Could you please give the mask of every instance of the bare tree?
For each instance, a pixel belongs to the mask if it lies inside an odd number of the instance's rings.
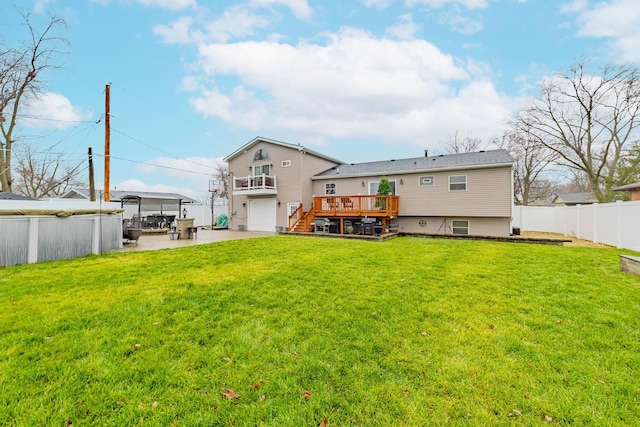
[[[606,201],[616,173],[616,169],[625,145],[636,141],[640,110],[640,82],[638,69],[629,65],[606,65],[596,76],[587,71],[587,61],[583,59],[576,62],[567,72],[546,80],[541,85],[541,97],[531,100],[527,108],[519,114],[513,122],[514,127],[520,131],[527,132],[540,144],[557,154],[557,163],[584,174],[588,181],[589,188],[600,201]]]
[[[29,34],[28,39],[23,45],[15,46],[0,45],[0,184],[3,192],[12,192],[12,153],[14,141],[14,132],[23,103],[30,97],[42,92],[42,74],[46,69],[59,68],[51,61],[54,56],[63,53],[57,49],[61,44],[66,45],[66,40],[56,35],[59,30],[67,30],[67,23],[60,18],[50,17],[43,30],[37,30],[31,22],[31,15],[20,13]]]
[[[551,196],[554,186],[553,181],[543,178],[545,170],[559,157],[556,152],[539,143],[536,137],[531,134],[531,128],[526,126],[526,123],[512,122],[508,123],[509,127],[500,141],[495,141],[496,145],[508,151],[515,160],[514,169],[514,203],[526,205],[537,200],[546,199]]]
[[[51,153],[50,151],[41,154],[36,152],[30,145],[20,147],[15,153],[16,167],[15,166],[16,178],[14,187],[16,192],[36,199],[44,197],[59,196],[72,187],[81,187],[84,183],[78,178],[83,171],[82,162],[75,164],[65,160],[62,154]]]
[[[445,147],[446,152],[451,154],[462,153],[474,152],[483,149],[484,145],[482,139],[477,137],[473,137],[469,135],[462,136],[457,129],[454,134],[449,134],[446,141],[444,141]]]

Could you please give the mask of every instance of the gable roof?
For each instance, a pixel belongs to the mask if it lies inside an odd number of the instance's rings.
[[[488,150],[479,152],[454,154],[381,161],[363,163],[341,164],[315,175],[312,179],[323,179],[341,177],[368,176],[375,175],[388,175],[452,170],[475,169],[512,166],[514,161],[510,154],[503,148],[498,150]]]
[[[638,181],[638,182],[621,186],[616,187],[611,189],[613,191],[630,191],[636,189],[640,189],[640,181]]]
[[[598,200],[593,193],[589,192],[576,192],[572,193],[565,193],[557,194],[552,201],[555,205],[563,202],[568,205],[577,204],[585,204],[598,203]]]
[[[30,197],[12,193],[6,192],[0,192],[0,200],[28,200],[32,201],[37,199],[35,199]]]
[[[249,142],[238,149],[228,156],[222,159],[223,161],[228,162],[239,155],[244,153],[260,142],[265,142],[271,144],[278,145],[284,147],[293,149],[304,152],[329,161],[340,164],[342,161],[330,157],[309,149],[299,144],[293,144],[275,140],[271,139],[265,138],[258,136]]]

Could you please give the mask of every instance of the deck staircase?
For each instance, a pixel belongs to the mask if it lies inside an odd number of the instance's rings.
[[[309,210],[311,211],[306,212],[302,212],[300,218],[294,225],[290,231],[293,232],[313,232],[314,230],[315,213],[313,209]]]

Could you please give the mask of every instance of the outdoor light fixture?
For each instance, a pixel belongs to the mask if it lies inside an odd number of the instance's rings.
[[[362,181],[361,184],[362,187],[366,186],[365,185],[364,181]]]
[[[400,185],[403,185],[403,179],[400,179]]]
[[[247,205],[246,204],[244,201],[242,204],[243,207]]]
[[[277,200],[277,205],[280,206],[281,206],[281,201]]]

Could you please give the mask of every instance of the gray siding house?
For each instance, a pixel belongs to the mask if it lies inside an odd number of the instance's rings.
[[[430,156],[363,163],[344,163],[300,146],[262,138],[256,138],[227,157],[230,174],[230,225],[231,229],[313,231],[316,218],[323,218],[336,225],[332,232],[353,232],[353,225],[360,224],[363,218],[374,218],[383,230],[392,229],[407,233],[509,236],[513,195],[512,158],[506,150],[491,150],[469,153]],[[378,185],[383,176],[389,180],[393,194],[386,196],[377,196]]]

